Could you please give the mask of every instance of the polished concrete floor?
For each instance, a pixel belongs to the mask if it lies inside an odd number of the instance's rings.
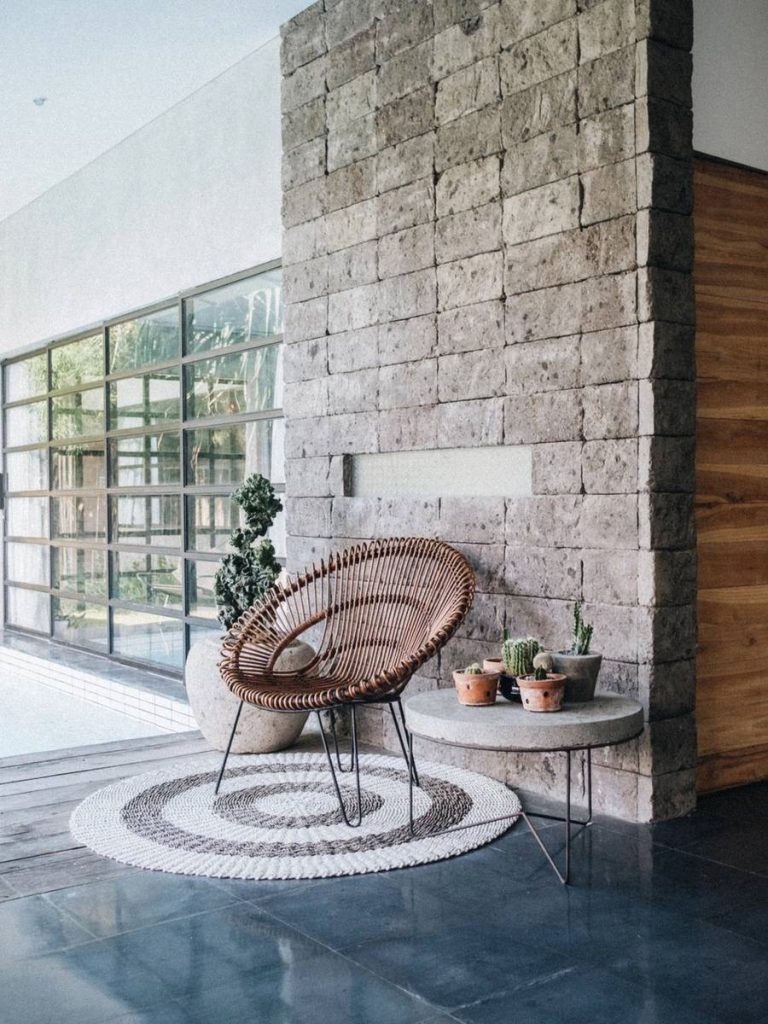
[[[205,748],[200,739],[191,736],[70,752],[55,759],[0,764],[0,1020],[9,1024],[319,1024],[434,1024],[458,1021],[474,1024],[764,1024],[768,1019],[768,783],[713,796],[690,819],[640,828],[605,819],[580,833],[575,842],[574,886],[560,887],[524,828],[516,828],[488,847],[450,861],[382,874],[312,882],[264,883],[186,878],[132,870],[74,848],[66,833],[67,814],[82,796],[106,781],[172,760],[175,764]],[[561,842],[558,826],[544,832],[553,849]]]

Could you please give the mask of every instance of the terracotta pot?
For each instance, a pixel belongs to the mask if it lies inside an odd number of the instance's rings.
[[[482,667],[484,673],[493,673],[500,674],[503,670],[503,662],[501,658],[486,658],[483,662]]]
[[[498,680],[498,674],[486,672],[475,674],[468,674],[463,672],[453,671],[453,677],[459,703],[468,706],[486,706],[494,704],[496,699]]]
[[[553,654],[553,666],[555,672],[564,674],[566,678],[566,691],[565,700],[570,703],[579,703],[591,701],[594,697],[598,677],[601,666],[602,654],[591,654],[581,655],[568,652],[558,652]]]
[[[548,673],[546,680],[537,680],[532,677],[517,677],[524,709],[533,712],[556,712],[561,710],[564,698],[566,678],[562,673]]]

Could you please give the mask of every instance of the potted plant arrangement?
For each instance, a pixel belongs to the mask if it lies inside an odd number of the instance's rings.
[[[244,525],[236,527],[230,538],[231,552],[224,556],[215,578],[214,590],[219,622],[225,630],[230,628],[244,612],[266,594],[275,583],[282,568],[275,556],[275,549],[267,534],[282,506],[269,481],[255,472],[231,496],[242,511]],[[218,666],[221,659],[221,638],[213,635],[194,644],[188,654],[185,672],[185,684],[189,703],[202,734],[215,749],[225,750],[239,702],[222,682]],[[241,717],[232,748],[233,753],[263,753],[282,749],[296,741],[306,721],[307,714],[282,714],[249,707]],[[276,671],[298,671],[315,657],[313,647],[301,641],[295,641],[283,651],[275,666]]]
[[[485,672],[479,663],[473,663],[462,670],[452,672],[458,698],[460,704],[470,706],[486,706],[494,704],[497,696],[498,672]]]
[[[552,672],[553,656],[546,652],[540,652],[534,659],[536,663],[531,674],[519,676],[517,680],[524,709],[531,712],[556,712],[561,710],[565,694],[566,678],[565,674]]]
[[[565,701],[579,703],[591,701],[594,697],[595,690],[602,661],[602,654],[591,653],[590,648],[593,632],[593,626],[584,622],[582,614],[582,604],[576,601],[573,612],[573,621],[572,644],[570,650],[553,653],[553,665],[555,672],[566,675]]]

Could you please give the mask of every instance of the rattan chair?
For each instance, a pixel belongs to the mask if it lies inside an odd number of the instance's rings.
[[[429,538],[390,538],[354,546],[335,554],[284,585],[279,584],[238,620],[224,639],[220,669],[224,682],[240,701],[216,786],[218,792],[244,703],[275,712],[316,712],[327,759],[344,821],[353,827],[362,820],[356,712],[357,705],[380,703],[388,705],[409,772],[419,785],[400,695],[413,674],[443,647],[462,621],[474,600],[475,574],[463,556],[447,544]],[[292,641],[309,632],[317,651],[309,664],[294,673],[276,671],[279,655]],[[347,768],[342,764],[333,711],[343,707],[351,708],[351,753]],[[336,771],[356,774],[357,806],[351,815],[346,809]],[[321,711],[330,711],[330,730],[335,750],[336,768],[321,716]]]

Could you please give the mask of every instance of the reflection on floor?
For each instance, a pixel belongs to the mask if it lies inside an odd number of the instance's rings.
[[[74,848],[65,826],[71,809],[87,793],[110,780],[170,762],[177,766],[206,748],[199,736],[191,734],[112,745],[65,755],[0,761],[0,1018],[16,1023],[113,1024],[434,1024],[458,1021],[476,1024],[724,1024],[768,1021],[768,784],[705,798],[694,817],[655,826],[631,826],[605,818],[576,838],[575,885],[567,890],[558,884],[525,831],[516,828],[490,846],[454,860],[377,875],[298,883],[216,881],[137,871]],[[559,830],[546,828],[549,843],[560,845]]]

